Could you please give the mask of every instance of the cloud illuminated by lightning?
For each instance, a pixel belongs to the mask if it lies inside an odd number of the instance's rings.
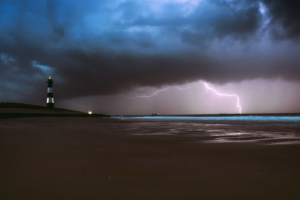
[[[185,88],[181,88],[178,86],[171,86],[157,91],[154,93],[150,95],[145,95],[133,97],[129,97],[128,99],[132,99],[145,98],[149,98],[154,96],[161,92],[165,91],[173,87],[174,87],[181,91],[191,88],[189,87]]]
[[[240,115],[242,112],[242,108],[240,104],[240,98],[235,94],[223,94],[218,92],[214,89],[208,86],[206,82],[204,82],[205,87],[210,90],[211,90],[216,94],[220,96],[233,97],[235,97],[237,100],[237,106],[239,110]]]

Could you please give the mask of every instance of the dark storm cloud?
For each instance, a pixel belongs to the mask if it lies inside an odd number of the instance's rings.
[[[236,81],[261,77],[270,78],[280,76],[297,80],[299,69],[297,57],[293,58],[281,57],[270,63],[269,58],[259,54],[255,59],[235,57],[226,58],[214,55],[214,52],[207,53],[211,43],[216,41],[233,43],[238,42],[241,48],[258,39],[262,35],[261,28],[264,23],[264,17],[260,10],[262,5],[266,7],[270,22],[266,30],[270,30],[277,39],[294,39],[299,37],[299,13],[295,11],[300,6],[292,1],[246,1],[204,0],[197,4],[187,2],[167,1],[163,4],[158,5],[137,1],[69,1],[65,0],[31,1],[9,1],[1,0],[0,5],[0,57],[0,68],[1,92],[0,97],[5,100],[20,97],[24,99],[31,99],[35,96],[36,101],[44,98],[43,94],[46,83],[47,75],[53,75],[56,93],[61,98],[70,98],[86,96],[115,94],[140,86],[161,86],[167,84],[178,84],[203,79],[217,82]]]
[[[272,18],[271,21],[272,25],[274,25],[273,30],[272,30],[275,37],[283,39],[288,38],[299,39],[300,33],[300,11],[299,13],[300,7],[300,2],[295,0],[264,0],[261,2],[265,3]]]

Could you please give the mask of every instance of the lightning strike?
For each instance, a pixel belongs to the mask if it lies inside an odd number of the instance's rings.
[[[235,97],[237,100],[237,106],[239,110],[240,115],[242,112],[242,108],[240,104],[240,98],[235,94],[223,94],[218,92],[214,89],[208,86],[206,82],[204,82],[205,87],[210,90],[211,90],[216,94],[220,96],[233,97]]]
[[[145,95],[134,97],[130,97],[127,99],[132,99],[145,98],[149,98],[154,96],[161,92],[165,91],[173,87],[174,87],[181,91],[191,88],[189,87],[185,88],[181,88],[178,86],[173,86],[169,87],[159,90],[154,93],[150,95]]]
[[[206,89],[211,90],[216,94],[220,96],[231,97],[235,97],[237,100],[237,106],[239,110],[240,115],[242,112],[242,108],[240,104],[240,98],[235,94],[223,94],[218,92],[214,89],[208,86],[208,85],[205,81],[204,84],[206,88]],[[173,87],[174,87],[181,91],[191,88],[189,87],[185,88],[181,88],[178,86],[169,86],[171,87],[167,87],[163,89],[159,90],[154,93],[150,95],[145,95],[133,97],[128,97],[128,99],[132,99],[132,100],[140,98],[149,98],[157,95],[158,93],[163,92]]]

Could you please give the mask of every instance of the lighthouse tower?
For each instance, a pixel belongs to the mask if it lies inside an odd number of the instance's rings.
[[[54,108],[54,102],[53,91],[53,87],[52,89],[53,82],[51,76],[49,76],[49,78],[47,82],[48,83],[47,94],[47,107],[50,108]]]

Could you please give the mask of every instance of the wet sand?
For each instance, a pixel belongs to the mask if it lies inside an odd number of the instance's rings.
[[[0,119],[0,199],[140,199],[264,199],[300,199],[300,144],[285,145],[279,141],[299,141],[299,126],[276,127],[259,125],[254,126],[247,124],[206,124],[163,122],[150,122],[131,120],[92,118],[51,118]],[[269,133],[274,133],[282,137],[270,137]],[[248,137],[240,138],[242,134]],[[250,136],[246,134],[256,132]]]

